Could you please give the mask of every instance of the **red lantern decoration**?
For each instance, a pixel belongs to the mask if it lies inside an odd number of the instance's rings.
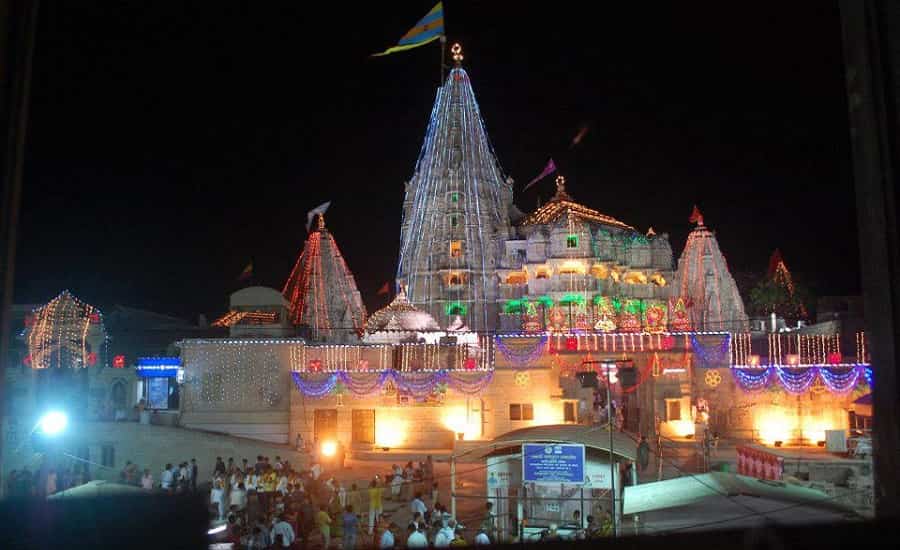
[[[100,314],[98,313],[92,313],[89,315],[89,319],[90,323],[95,324],[99,324],[100,322]]]
[[[675,345],[675,337],[671,335],[667,335],[662,338],[661,342],[661,346],[662,350],[666,350],[667,351],[673,349]]]
[[[830,352],[828,355],[828,362],[831,364],[839,364],[843,362],[842,356],[840,352]]]
[[[314,359],[309,362],[310,371],[315,372],[320,372],[322,369],[322,361],[319,359]]]
[[[23,364],[26,366],[31,366],[32,362],[32,359],[30,354],[28,355],[26,355],[23,359]]]
[[[93,366],[97,363],[97,356],[96,352],[89,352],[86,358],[88,365]]]
[[[465,360],[464,364],[464,368],[467,370],[473,370],[476,368],[477,364],[475,359],[470,357]]]
[[[566,349],[570,351],[574,351],[578,349],[578,341],[576,337],[567,337],[565,343]]]
[[[113,359],[112,364],[113,368],[124,368],[125,366],[125,356],[123,355],[116,355]]]

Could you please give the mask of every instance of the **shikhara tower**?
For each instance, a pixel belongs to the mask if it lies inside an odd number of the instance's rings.
[[[490,143],[468,75],[460,65],[462,57],[457,45],[453,49],[455,64],[444,84],[438,90],[423,145],[411,180],[406,184],[401,235],[401,246],[397,278],[406,290],[410,302],[431,314],[444,328],[458,314],[473,331],[492,330],[496,327],[498,308],[497,300],[498,286],[496,273],[504,241],[510,237],[509,211],[512,205],[512,184],[506,181]]]
[[[714,233],[704,225],[703,218],[695,207],[691,220],[696,226],[689,235],[683,252],[679,259],[674,284],[675,292],[682,297],[689,299],[692,304],[689,310],[693,326],[696,330],[742,332],[748,331],[749,322],[737,286],[729,270]]]
[[[289,311],[292,323],[300,328],[304,336],[311,341],[322,341],[342,343],[356,341],[364,330],[366,311],[352,273],[349,269],[332,235],[325,227],[323,215],[319,214],[316,220],[316,226],[310,233],[303,249],[286,283],[282,293],[291,306]]]

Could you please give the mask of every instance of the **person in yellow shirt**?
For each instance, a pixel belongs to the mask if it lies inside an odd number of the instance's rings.
[[[327,510],[327,505],[321,505],[320,508],[315,517],[316,524],[322,535],[324,548],[327,550],[330,545],[330,535],[332,519]]]
[[[273,469],[270,469],[264,473],[260,482],[263,497],[260,503],[262,506],[264,511],[268,512],[270,507],[274,504],[274,494],[277,483],[277,475]]]
[[[373,534],[374,530],[375,521],[383,512],[382,500],[383,488],[378,486],[377,482],[373,479],[370,484],[368,491],[369,499],[369,513],[368,524],[369,534]]]

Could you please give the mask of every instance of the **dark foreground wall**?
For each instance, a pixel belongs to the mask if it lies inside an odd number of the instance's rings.
[[[9,499],[0,502],[0,549],[15,549],[64,548],[119,549],[148,548],[163,549],[197,549],[207,547],[208,516],[206,502],[206,493],[194,497],[141,496],[133,497],[104,497],[50,501]]]

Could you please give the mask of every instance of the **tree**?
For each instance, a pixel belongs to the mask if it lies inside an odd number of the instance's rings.
[[[774,313],[792,324],[799,320],[808,318],[808,310],[807,306],[812,300],[811,295],[807,288],[795,283],[778,249],[772,253],[768,273],[750,290],[750,300],[751,310],[754,315],[767,315]]]

